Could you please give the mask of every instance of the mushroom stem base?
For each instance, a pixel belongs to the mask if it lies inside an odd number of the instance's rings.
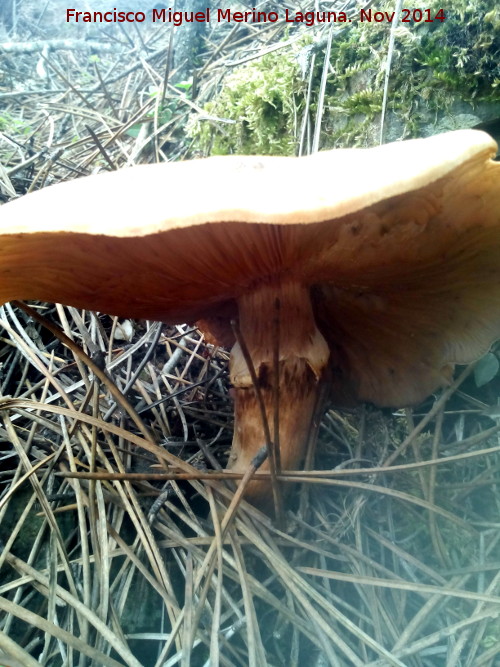
[[[239,299],[239,329],[255,370],[257,388],[253,381],[239,343],[234,344],[231,354],[231,380],[235,389],[235,430],[228,468],[237,472],[245,472],[255,455],[266,442],[265,429],[257,393],[262,397],[271,440],[278,451],[276,461],[281,469],[294,469],[302,463],[317,402],[319,383],[327,364],[329,353],[328,347],[315,322],[308,289],[296,283],[262,286]],[[251,481],[246,492],[246,498],[257,505],[265,505],[271,497],[271,485],[266,481]],[[262,470],[269,470],[269,461],[265,461]]]

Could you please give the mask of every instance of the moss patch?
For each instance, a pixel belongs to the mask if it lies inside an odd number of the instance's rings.
[[[444,21],[400,23],[396,31],[389,85],[386,122],[386,139],[391,140],[406,137],[426,135],[459,127],[469,127],[500,116],[500,33],[497,24],[500,12],[492,10],[490,0],[479,0],[474,3],[458,0],[450,7],[444,7],[442,2],[416,0],[411,9],[430,9],[433,17],[443,7]],[[381,103],[390,33],[390,23],[354,23],[344,34],[344,39],[333,42],[331,62],[335,75],[329,82],[324,140],[326,145],[372,145],[378,141]],[[379,8],[392,12],[392,5],[387,3]]]
[[[386,141],[415,136],[424,136],[461,127],[471,127],[500,117],[500,9],[491,9],[491,0],[457,0],[444,7],[441,0],[414,0],[411,10],[422,9],[423,21],[400,22],[396,30],[384,129]],[[238,68],[224,79],[220,94],[205,107],[208,114],[234,122],[198,121],[191,132],[205,153],[222,154],[232,153],[294,155],[305,103],[307,84],[301,76],[297,56],[287,48]],[[334,34],[322,121],[322,147],[375,145],[379,139],[385,70],[391,27],[391,23],[361,22],[355,17],[347,27]],[[324,47],[318,50],[313,80],[315,84],[310,113],[314,121],[324,52]],[[377,11],[393,12],[393,2],[386,2],[377,7]],[[424,18],[437,16],[442,8],[445,19],[426,22]],[[295,49],[304,53],[315,45],[305,46],[303,42]],[[326,34],[307,30],[307,38]]]
[[[210,116],[224,119],[220,122],[202,120],[196,122],[190,132],[205,153],[218,154],[257,154],[294,155],[297,118],[302,105],[304,84],[300,77],[299,66],[288,49],[286,53],[271,53],[258,60],[239,67],[225,78],[217,98],[205,105],[205,109]]]

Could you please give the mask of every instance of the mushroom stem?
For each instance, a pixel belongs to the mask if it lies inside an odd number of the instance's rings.
[[[261,285],[238,299],[239,327],[253,364],[258,385],[264,403],[266,416],[273,442],[279,442],[280,448],[278,459],[283,469],[292,469],[299,466],[304,456],[320,380],[329,358],[329,349],[315,322],[309,290],[296,282],[289,281],[268,285]],[[231,351],[230,372],[235,391],[235,425],[233,442],[228,468],[243,473],[266,440],[264,426],[256,391],[240,346],[237,342]],[[271,484],[264,481],[254,481],[247,487],[246,498],[259,504],[267,502],[271,494]],[[279,401],[278,433],[274,433],[276,396]],[[273,364],[276,354],[276,340],[277,330],[279,334],[278,366],[277,371]],[[270,468],[267,460],[262,469]],[[278,326],[272,325],[279,318]]]

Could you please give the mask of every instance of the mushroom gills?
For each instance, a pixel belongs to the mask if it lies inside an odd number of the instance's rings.
[[[293,469],[300,465],[304,457],[313,414],[315,410],[320,381],[327,367],[329,356],[328,345],[316,326],[309,289],[294,281],[286,281],[257,286],[238,298],[239,327],[243,344],[247,349],[254,368],[258,387],[262,397],[272,443],[279,442],[279,459],[281,469]],[[235,390],[235,428],[228,468],[232,471],[244,473],[257,453],[266,442],[264,424],[256,390],[240,344],[236,342],[231,350],[230,377]],[[245,497],[254,503],[265,504],[270,497],[271,487],[268,482],[253,480],[247,488]],[[274,432],[276,400],[278,403],[278,433]],[[263,470],[269,470],[269,460],[263,464]],[[276,355],[278,359],[278,373],[275,369]]]

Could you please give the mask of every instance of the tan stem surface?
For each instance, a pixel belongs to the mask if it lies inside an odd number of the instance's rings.
[[[272,440],[280,444],[280,460],[282,469],[292,469],[299,466],[304,457],[320,379],[328,361],[329,353],[328,347],[315,322],[308,289],[295,282],[284,282],[270,285],[261,285],[238,299],[239,328],[254,365],[259,390],[262,395]],[[257,394],[239,344],[235,343],[231,353],[231,380],[235,388],[235,429],[228,469],[244,473],[253,458],[266,441],[263,421],[257,398]],[[268,481],[254,481],[247,487],[246,498],[257,504],[267,504],[272,490]],[[279,330],[279,360],[277,376],[274,370],[275,339]],[[274,431],[275,400],[279,399],[279,437]],[[270,464],[266,461],[262,469],[267,470]],[[277,317],[279,317],[279,326],[274,326]],[[278,381],[278,392],[276,386],[276,376]]]

